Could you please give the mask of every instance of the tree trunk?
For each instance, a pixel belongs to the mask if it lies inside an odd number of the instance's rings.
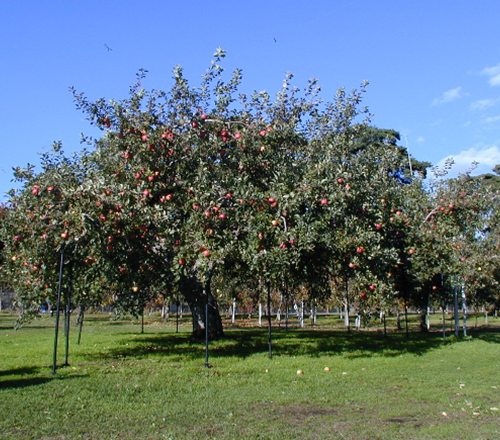
[[[210,271],[205,280],[205,290],[201,281],[195,278],[184,278],[181,282],[181,289],[191,310],[193,330],[192,336],[197,339],[204,339],[206,330],[205,328],[206,318],[206,303],[208,298],[208,336],[210,340],[215,340],[223,337],[223,328],[220,313],[217,302],[211,291],[211,282],[212,274]]]
[[[420,310],[419,314],[420,328],[421,332],[428,332],[427,319],[427,308],[425,308]]]

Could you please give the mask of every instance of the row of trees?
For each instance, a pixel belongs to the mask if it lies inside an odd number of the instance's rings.
[[[140,71],[127,99],[121,101],[91,100],[73,90],[76,105],[103,134],[99,139],[82,139],[93,147],[67,158],[59,142],[42,159],[42,171],[35,174],[33,166],[15,169],[15,178],[23,183],[22,190],[11,191],[9,204],[0,213],[1,275],[16,291],[26,318],[36,314],[44,302],[55,303],[61,263],[65,274],[61,287],[72,292],[72,302],[83,307],[112,302],[119,309],[139,314],[153,298],[182,296],[192,310],[194,335],[204,334],[206,303],[209,310],[211,338],[223,335],[215,288],[231,297],[244,290],[251,296],[270,288],[317,303],[334,295],[347,307],[356,306],[361,313],[390,310],[397,305],[424,307],[430,302],[446,305],[455,282],[478,304],[498,302],[499,261],[498,192],[494,185],[465,174],[456,179],[424,180],[429,164],[410,159],[405,148],[398,145],[398,133],[370,126],[368,110],[360,105],[366,84],[348,94],[341,88],[332,101],[322,101],[317,80],[311,80],[303,91],[292,85],[292,75],[287,75],[275,99],[265,92],[239,94],[241,72],[237,69],[227,81],[220,64],[225,52],[219,49],[199,88],[190,86],[181,69],[176,67],[171,91],[146,91],[141,85],[146,72]]]

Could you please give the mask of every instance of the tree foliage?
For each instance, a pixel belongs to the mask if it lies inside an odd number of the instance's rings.
[[[349,93],[341,88],[332,101],[323,101],[317,81],[312,79],[303,90],[292,85],[292,75],[287,73],[281,89],[273,99],[267,92],[240,93],[241,71],[237,70],[226,80],[221,64],[225,51],[218,50],[199,87],[190,86],[180,67],[175,68],[172,88],[168,91],[143,89],[146,72],[141,70],[126,99],[93,101],[72,89],[77,108],[104,133],[98,140],[84,139],[94,147],[68,159],[58,143],[51,153],[42,156],[42,171],[36,174],[32,166],[16,169],[16,178],[25,183],[21,190],[11,192],[9,209],[4,210],[0,225],[4,259],[2,273],[16,289],[26,314],[35,313],[43,303],[55,301],[60,258],[64,252],[65,284],[72,284],[77,305],[111,302],[123,310],[138,314],[153,297],[180,292],[192,308],[195,335],[204,330],[206,302],[210,308],[212,338],[223,334],[216,297],[212,292],[212,281],[234,285],[261,286],[268,283],[306,292],[310,301],[331,296],[333,286],[351,286],[351,290],[333,289],[361,311],[389,310],[401,297],[418,305],[428,283],[441,273],[458,273],[471,284],[483,288],[491,285],[498,262],[483,255],[485,247],[492,250],[499,244],[492,206],[499,201],[492,188],[466,175],[454,180],[436,180],[430,188],[423,185],[429,163],[409,159],[406,149],[398,144],[398,132],[371,127],[368,110],[360,106],[367,83]]]

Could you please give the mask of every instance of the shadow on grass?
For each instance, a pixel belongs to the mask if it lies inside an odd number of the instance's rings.
[[[21,376],[8,379],[0,379],[0,390],[6,389],[23,388],[45,384],[55,380],[61,380],[72,379],[81,377],[85,377],[85,375],[76,375],[74,374],[66,376],[58,376],[58,375],[47,377],[40,376],[34,377],[32,376],[38,374],[41,369],[36,367],[27,367],[0,371],[0,376]]]
[[[51,381],[54,378],[40,377],[32,377],[36,374],[41,370],[37,367],[22,367],[17,369],[4,370],[0,371],[0,377],[13,376],[22,376],[16,378],[10,379],[0,380],[0,390],[4,389],[15,388],[22,388],[35,385],[40,385]]]
[[[273,329],[272,338],[272,356],[309,356],[314,357],[340,355],[351,358],[378,356],[393,357],[405,353],[422,355],[443,345],[442,333],[437,332],[423,333],[410,333],[409,338],[403,333],[389,333],[386,337],[380,332],[353,331],[349,333],[343,330],[308,330],[296,329],[288,331]],[[172,361],[191,360],[203,358],[205,348],[204,341],[194,340],[187,334],[171,334],[157,333],[153,334],[129,335],[123,339],[120,347],[88,356],[102,358],[122,358],[133,357],[138,358],[159,355],[169,356]],[[224,338],[210,343],[210,352],[212,356],[245,358],[252,355],[268,353],[268,338],[267,329],[226,329]],[[490,342],[500,342],[500,328],[489,334],[490,329],[480,329],[477,337]],[[447,344],[453,344],[461,341],[447,338]]]
[[[500,344],[500,328],[492,327],[479,327],[477,328],[473,328],[469,329],[469,334],[473,337],[487,342]]]
[[[0,390],[5,389],[19,388],[23,388],[31,386],[39,385],[47,383],[53,380],[53,378],[39,377],[34,378],[30,376],[29,378],[25,378],[6,380],[0,380]]]
[[[23,375],[34,374],[38,372],[40,368],[34,367],[23,367],[14,369],[6,370],[0,370],[0,376]]]

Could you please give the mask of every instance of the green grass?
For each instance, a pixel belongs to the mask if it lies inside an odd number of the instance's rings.
[[[472,330],[469,338],[457,340],[449,335],[445,345],[440,332],[406,335],[392,331],[385,338],[380,331],[348,332],[327,328],[326,319],[315,329],[273,329],[273,359],[268,358],[267,334],[265,329],[247,328],[226,329],[226,339],[211,343],[210,368],[204,366],[204,343],[190,341],[188,321],[181,321],[180,333],[176,334],[173,322],[167,326],[147,317],[146,333],[141,334],[138,321],[113,321],[106,315],[91,315],[85,323],[81,345],[76,345],[77,331],[72,329],[69,366],[60,366],[56,375],[51,374],[54,319],[43,318],[18,331],[13,330],[14,317],[0,313],[0,439],[369,439],[424,439],[497,440],[500,436],[500,385],[500,321],[490,319],[490,326]],[[60,336],[59,365],[64,362],[64,337]],[[300,368],[304,375],[295,374]]]

